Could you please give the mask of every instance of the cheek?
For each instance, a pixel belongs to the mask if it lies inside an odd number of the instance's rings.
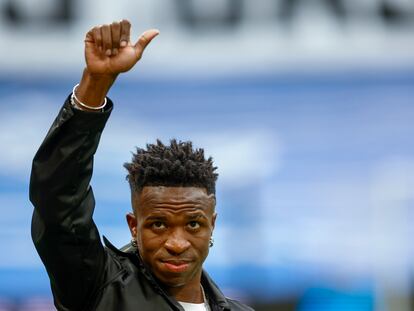
[[[163,247],[164,242],[165,238],[161,236],[157,235],[156,235],[149,230],[139,230],[138,233],[138,239],[137,237],[138,245],[139,249],[142,256],[149,256],[152,254],[156,253],[159,249]]]
[[[200,257],[207,257],[207,256],[209,252],[209,243],[210,235],[208,234],[203,234],[197,237],[194,237],[190,239],[190,243],[192,244],[193,248],[197,250],[200,255]]]

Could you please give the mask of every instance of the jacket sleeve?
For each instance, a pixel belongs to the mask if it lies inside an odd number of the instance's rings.
[[[56,306],[61,310],[83,310],[91,302],[96,290],[101,285],[106,259],[106,254],[102,245],[98,231],[92,219],[95,203],[92,189],[89,184],[92,175],[93,163],[93,157],[98,145],[101,134],[112,110],[112,102],[108,100],[107,108],[102,112],[87,112],[75,109],[71,105],[68,98],[51,127],[45,139],[36,154],[33,161],[30,183],[30,199],[34,207],[32,222],[32,238],[36,248],[45,266],[50,279]]]

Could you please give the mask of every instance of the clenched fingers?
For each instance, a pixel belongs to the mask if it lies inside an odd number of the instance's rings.
[[[110,56],[112,53],[112,39],[110,25],[104,25],[102,26],[101,27],[102,45],[103,50],[107,56]]]
[[[123,47],[127,46],[130,41],[130,33],[131,25],[129,21],[124,19],[125,20],[121,20],[120,25],[121,29],[120,42],[121,40],[120,46]]]
[[[115,22],[110,25],[112,40],[112,54],[114,55],[118,54],[118,50],[120,46],[121,27],[120,23],[116,22]]]
[[[122,20],[119,22],[115,22],[108,24],[97,26],[93,28],[87,33],[86,37],[85,42],[89,42],[93,43],[99,51],[105,53],[106,56],[117,55],[120,48],[127,46],[130,40],[130,33],[131,25],[128,20]]]

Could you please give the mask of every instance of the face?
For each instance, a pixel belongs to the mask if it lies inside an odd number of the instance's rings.
[[[143,187],[139,194],[133,194],[132,199],[134,214],[128,214],[127,219],[132,235],[136,238],[140,254],[143,260],[147,264],[158,279],[165,285],[169,287],[179,287],[194,284],[198,289],[202,270],[202,265],[208,254],[209,248],[209,241],[213,231],[216,217],[215,210],[215,195],[208,195],[204,188],[194,187],[151,187]]]

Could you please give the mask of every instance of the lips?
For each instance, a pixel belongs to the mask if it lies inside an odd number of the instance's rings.
[[[161,263],[162,265],[167,271],[175,273],[180,273],[184,272],[189,268],[190,264],[190,262],[185,260],[162,260]]]

